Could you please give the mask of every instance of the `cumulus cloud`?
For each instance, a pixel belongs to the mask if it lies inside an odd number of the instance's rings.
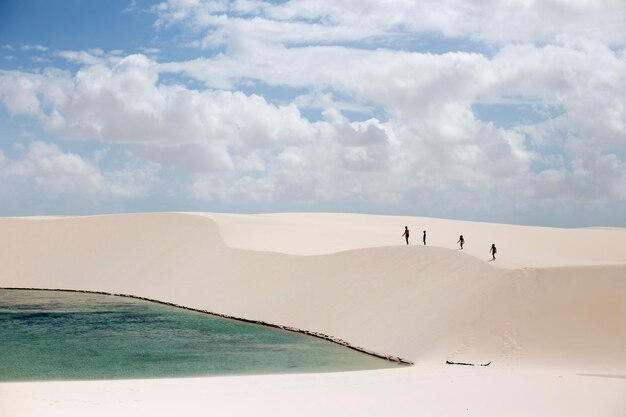
[[[0,154],[0,177],[16,181],[35,192],[41,192],[48,195],[71,194],[106,196],[121,198],[136,198],[146,195],[155,179],[159,168],[154,164],[131,162],[122,169],[110,170],[103,170],[98,163],[99,155],[95,155],[91,158],[85,158],[75,153],[65,152],[56,145],[37,141],[28,145],[17,159],[8,159]]]
[[[319,207],[393,210],[418,204],[434,215],[443,205],[451,216],[470,209],[475,213],[511,208],[519,194],[544,207],[578,197],[601,205],[624,201],[626,129],[626,37],[623,25],[626,7],[622,0],[576,1],[383,1],[338,2],[329,0],[255,1],[167,0],[154,7],[157,28],[164,33],[174,26],[184,27],[187,46],[200,46],[205,56],[186,61],[159,61],[160,50],[142,49],[143,55],[97,49],[59,52],[54,56],[72,64],[70,71],[51,67],[35,70],[0,71],[0,100],[12,116],[29,116],[39,121],[48,133],[65,140],[92,140],[126,145],[141,166],[120,171],[104,170],[97,159],[64,152],[50,144],[30,145],[19,159],[4,161],[2,172],[15,178],[39,178],[55,191],[98,189],[111,195],[126,175],[128,184],[151,183],[150,167],[162,165],[182,167],[187,175],[184,188],[190,199],[272,209]],[[474,51],[416,52],[404,47],[425,34],[437,39],[472,39]],[[500,123],[496,111],[504,106],[533,108],[532,116],[525,118],[509,110],[510,121]],[[491,116],[476,111],[478,105],[496,109]],[[273,94],[274,90],[294,91],[292,95]]]
[[[603,153],[598,150],[591,149],[583,143],[575,141],[568,144],[569,152],[568,158],[530,177],[532,186],[528,191],[530,197],[545,200],[557,200],[580,201],[583,205],[592,202],[626,202],[626,163],[614,154]]]
[[[37,116],[50,131],[65,138],[94,139],[153,147],[146,155],[156,155],[163,150],[171,151],[175,146],[179,155],[192,154],[198,149],[217,161],[217,169],[228,167],[230,163],[222,158],[226,148],[265,147],[278,143],[289,144],[310,140],[315,129],[310,122],[303,118],[295,105],[273,105],[260,96],[220,90],[201,91],[189,89],[179,84],[158,83],[159,73],[157,64],[143,55],[130,55],[120,59],[107,59],[84,52],[63,55],[68,59],[77,60],[86,65],[74,74],[56,70],[40,72],[4,71],[0,73],[0,97],[11,113]]]
[[[10,71],[2,71],[0,77],[0,98],[7,109],[13,114],[24,114],[37,115],[40,110],[40,101],[38,97],[39,88],[43,88],[40,77],[34,74]]]
[[[491,58],[476,53],[450,53],[438,55],[381,50],[368,51],[337,47],[305,47],[282,50],[268,49],[258,61],[250,55],[247,67],[238,55],[163,65],[141,54],[115,58],[98,51],[63,54],[65,58],[84,65],[75,73],[50,69],[32,73],[6,70],[0,79],[0,95],[11,113],[36,115],[50,131],[65,138],[92,139],[135,145],[135,155],[158,163],[180,165],[195,173],[214,171],[231,174],[198,175],[189,188],[192,198],[244,201],[248,193],[250,203],[263,199],[288,199],[298,188],[314,188],[309,197],[330,200],[339,198],[398,199],[406,190],[460,184],[477,190],[525,177],[543,146],[551,146],[574,133],[585,139],[587,146],[595,150],[609,142],[622,147],[623,80],[618,76],[625,63],[619,54],[592,41],[580,44],[555,46],[518,45],[504,48]],[[287,104],[272,104],[259,95],[215,89],[195,90],[182,84],[160,82],[161,74],[179,71],[206,81],[205,67],[228,75],[233,81],[247,77],[270,83],[310,88],[315,91],[325,87],[352,98],[355,107],[382,109],[385,119],[371,118],[361,121],[350,121],[326,94],[317,95],[315,104],[300,97]],[[560,116],[532,124],[504,128],[479,119],[471,107],[475,102],[498,102],[502,100],[530,100],[565,109]],[[579,120],[582,112],[611,115],[611,123],[590,123]],[[302,115],[299,107],[322,106],[322,120],[310,121]],[[272,58],[281,58],[274,72],[264,71]],[[601,72],[588,61],[604,62]],[[538,187],[539,182],[532,180],[526,187]],[[555,168],[545,165],[546,176]],[[614,195],[619,195],[615,187],[607,188]],[[563,171],[561,175],[572,176],[574,171]],[[538,189],[533,195],[539,199],[543,195]],[[314,62],[330,62],[323,68]],[[263,191],[251,193],[256,185]]]

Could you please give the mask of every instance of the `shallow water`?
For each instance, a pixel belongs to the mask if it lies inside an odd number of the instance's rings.
[[[399,366],[394,363],[349,349],[321,339],[301,334],[224,318],[127,297],[55,291],[17,290],[0,290],[0,381],[147,378],[284,373],[322,372],[374,369]]]

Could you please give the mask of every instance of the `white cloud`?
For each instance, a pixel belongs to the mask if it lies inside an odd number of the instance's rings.
[[[40,117],[50,131],[67,138],[93,138],[107,141],[159,146],[163,147],[188,144],[223,147],[225,142],[230,146],[265,147],[277,142],[296,143],[310,138],[312,128],[309,122],[302,118],[296,105],[275,106],[269,103],[261,96],[225,91],[200,91],[188,89],[181,85],[158,84],[158,66],[143,55],[131,55],[114,62],[107,62],[95,57],[94,61],[79,52],[70,56],[88,64],[72,76],[65,72],[48,70],[43,73],[8,71],[0,73],[0,97],[13,114],[28,114]]]
[[[37,44],[33,45],[22,44],[20,49],[23,51],[33,51],[44,52],[48,50],[49,48],[45,46]]]
[[[140,146],[135,151],[135,155],[149,160],[168,165],[182,164],[189,172],[220,171],[229,171],[235,169],[235,165],[232,155],[229,153],[226,145],[217,144],[189,143],[183,143],[179,145],[161,146]]]
[[[546,161],[541,155],[544,147],[554,147],[569,164],[596,166],[593,155],[609,145],[614,149],[626,146],[623,132],[624,90],[624,56],[596,42],[578,42],[567,45],[538,47],[531,45],[505,47],[490,60],[481,55],[463,53],[436,55],[383,51],[357,51],[345,48],[315,48],[267,49],[260,52],[261,60],[256,63],[257,55],[246,55],[247,63],[234,56],[191,62],[189,75],[201,73],[210,66],[209,82],[221,76],[259,78],[264,82],[314,88],[325,85],[350,95],[359,103],[371,103],[384,109],[390,120],[381,123],[373,119],[361,125],[352,123],[332,109],[332,100],[326,101],[325,121],[316,124],[326,141],[317,141],[315,149],[306,146],[282,152],[276,160],[269,161],[262,188],[273,191],[278,202],[284,185],[291,184],[291,188],[315,189],[310,201],[361,196],[368,201],[402,200],[403,189],[451,189],[449,184],[458,184],[478,191],[506,187],[510,190],[530,189],[533,197],[540,200],[549,195],[565,198],[576,194],[581,170],[546,166],[536,175],[528,171],[535,160]],[[479,120],[472,109],[475,102],[526,102],[530,100],[544,107],[561,107],[563,114],[530,124],[525,123],[505,129]],[[584,190],[602,189],[592,198],[606,202],[623,198],[621,159],[609,150],[605,157],[613,161],[612,175],[588,176]],[[583,139],[591,155],[575,155],[564,144],[573,137]],[[564,179],[552,183],[563,192],[543,192],[542,178],[554,170]],[[195,192],[206,182],[227,191],[228,186],[213,178],[197,178]],[[358,146],[358,141],[376,143],[377,137],[384,138],[385,146],[364,148]],[[515,191],[500,190],[501,194],[515,201]],[[275,70],[269,74],[264,69],[270,61],[276,62]],[[200,198],[217,197],[209,193],[195,193]],[[218,198],[227,199],[229,192],[221,191]],[[300,103],[307,107],[311,102],[300,98]],[[340,183],[332,185],[332,178],[342,178]],[[257,183],[249,179],[246,189]],[[307,176],[299,176],[296,171],[307,172]],[[371,178],[377,171],[382,178]],[[315,62],[328,63],[319,67]]]
[[[144,162],[132,161],[125,168],[114,170],[103,170],[98,163],[98,154],[92,159],[84,158],[77,154],[62,151],[59,146],[38,141],[30,144],[18,158],[10,160],[5,157],[0,165],[0,176],[17,182],[34,191],[50,195],[69,194],[92,195],[102,195],[121,198],[134,198],[146,195],[155,179],[159,167],[155,164],[149,164]]]
[[[277,190],[275,181],[267,177],[257,177],[243,176],[234,176],[230,178],[221,176],[216,178],[209,176],[203,176],[190,183],[187,192],[194,198],[199,200],[227,202],[229,203],[240,202],[247,205],[253,203],[270,203],[275,199]]]
[[[13,114],[26,114],[35,115],[39,114],[40,108],[40,102],[38,96],[39,89],[42,88],[41,77],[34,74],[25,73],[14,71],[0,71],[0,98],[8,110]]]
[[[29,59],[33,62],[40,64],[50,64],[52,61],[50,59],[37,56],[33,56]]]
[[[205,29],[209,32],[200,45],[205,46],[227,43],[231,47],[246,41],[259,40],[286,43],[293,43],[366,40],[377,37],[396,37],[400,33],[437,33],[447,37],[472,38],[485,43],[500,45],[511,42],[550,42],[565,37],[580,37],[596,39],[612,45],[623,45],[626,41],[626,31],[623,24],[626,19],[626,4],[620,0],[575,0],[566,2],[558,0],[537,1],[515,0],[507,1],[489,0],[485,1],[429,0],[417,2],[398,0],[364,0],[357,2],[339,2],[331,0],[293,0],[276,4],[265,1],[251,2],[216,0],[192,1],[169,0],[159,4],[155,9],[158,16],[157,28],[183,24],[197,30]]]
[[[572,201],[577,195],[604,204],[624,201],[624,149],[626,145],[626,64],[624,19],[626,7],[621,0],[531,1],[373,1],[294,0],[285,2],[173,0],[160,3],[154,10],[164,34],[173,25],[184,25],[186,43],[220,50],[213,55],[184,62],[158,62],[157,57],[96,49],[57,53],[78,70],[0,71],[0,100],[12,115],[29,115],[39,120],[49,133],[61,139],[94,140],[128,145],[138,160],[185,167],[188,191],[189,198],[250,208],[312,206],[400,208],[418,205],[423,208],[481,212],[514,207],[519,193],[536,202]],[[5,162],[3,170],[17,178],[45,178],[38,173],[51,171],[49,189],[64,192],[97,188],[113,195],[114,183],[121,187],[122,177],[141,178],[141,169],[111,172],[103,169],[98,158],[73,155],[42,146],[42,150],[28,148],[21,159]],[[472,38],[474,50],[488,50],[489,54],[473,52],[427,53],[409,52],[425,32],[436,40]],[[296,91],[297,97],[272,98],[274,86]],[[499,123],[497,112],[502,106],[511,106],[509,123]],[[523,119],[514,106],[533,108],[535,113]],[[476,105],[492,106],[493,115],[479,113]],[[147,54],[161,54],[160,50],[138,49]]]
[[[98,48],[94,48],[89,50],[83,51],[62,51],[57,53],[58,56],[70,62],[88,65],[96,65],[100,64],[105,65],[108,63],[113,63],[117,62],[116,54],[111,54],[114,56],[106,57],[104,51]]]
[[[478,54],[458,53],[435,55],[381,50],[367,51],[333,47],[268,49],[247,57],[248,65],[237,56],[162,65],[140,54],[112,59],[103,53],[64,53],[67,58],[84,63],[76,73],[48,70],[42,73],[4,72],[0,81],[0,95],[12,113],[37,115],[50,131],[65,138],[86,138],[137,145],[136,156],[163,164],[182,164],[192,173],[212,172],[216,174],[197,175],[189,189],[194,198],[244,201],[250,192],[250,203],[264,199],[287,200],[308,187],[307,198],[324,200],[360,198],[376,201],[399,201],[406,190],[457,184],[477,190],[488,189],[496,184],[514,183],[534,189],[539,185],[527,173],[544,145],[554,146],[561,137],[584,136],[589,149],[600,149],[612,136],[615,146],[622,146],[620,122],[623,82],[618,76],[624,65],[622,56],[593,42],[565,46],[544,46],[521,45],[504,48],[491,59]],[[273,105],[260,96],[220,90],[194,90],[182,85],[159,82],[163,71],[183,70],[203,78],[209,68],[235,81],[249,76],[265,82],[311,88],[314,99],[295,98],[291,104]],[[476,102],[497,102],[514,98],[563,107],[563,115],[534,124],[502,128],[478,119],[471,106]],[[325,87],[351,98],[354,108],[381,108],[388,120],[373,118],[355,123],[340,112],[327,93],[314,93]],[[579,112],[612,114],[612,123],[588,123],[589,136],[578,116]],[[298,106],[322,106],[323,120],[312,123],[303,117]],[[266,72],[267,64],[276,57],[275,71]],[[607,188],[614,196],[620,195],[615,186]],[[587,62],[603,62],[601,70]],[[547,176],[555,168],[544,164]],[[573,176],[573,172],[563,170],[562,175]],[[568,149],[561,149],[569,161]],[[314,62],[329,62],[320,67]]]
[[[583,205],[595,202],[626,202],[626,163],[618,158],[613,154],[603,154],[586,149],[584,145],[576,144],[576,150],[570,162],[565,166],[547,169],[532,177],[531,186],[527,191],[529,196],[535,199],[553,201],[575,201]]]
[[[156,55],[160,53],[162,51],[158,48],[150,47],[141,47],[137,48],[137,50],[142,53],[148,55]],[[121,51],[119,52],[124,52],[122,51]]]

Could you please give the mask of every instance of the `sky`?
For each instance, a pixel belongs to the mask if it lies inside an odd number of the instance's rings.
[[[253,213],[278,212],[348,212],[421,216],[556,227],[626,226],[626,0],[303,0],[277,1],[247,0],[0,0],[0,216],[81,215],[129,212],[190,211]]]

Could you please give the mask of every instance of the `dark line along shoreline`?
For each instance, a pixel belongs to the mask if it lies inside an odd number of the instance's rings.
[[[21,290],[44,291],[54,291],[106,295],[123,297],[146,301],[178,308],[202,313],[218,317],[274,328],[307,335],[319,338],[345,347],[371,356],[397,363],[401,365],[414,365],[413,362],[396,356],[380,354],[358,346],[353,345],[346,341],[323,333],[315,332],[298,328],[270,323],[264,321],[248,319],[189,307],[172,303],[149,298],[129,294],[102,292],[104,291],[81,290],[65,289],[13,287],[0,287],[0,290]]]

